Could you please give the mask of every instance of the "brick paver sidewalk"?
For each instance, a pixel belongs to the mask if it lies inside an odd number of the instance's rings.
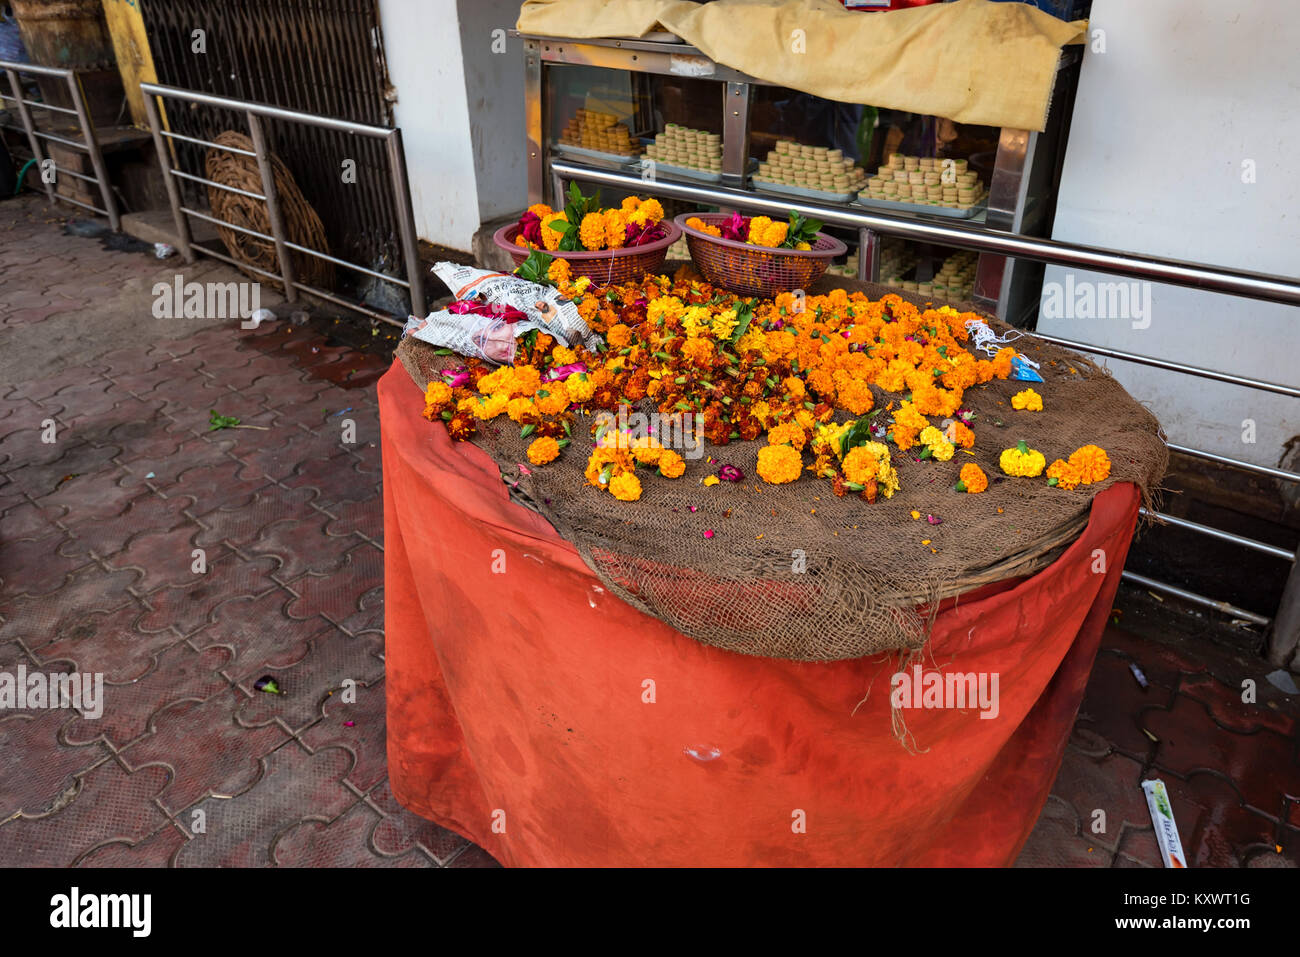
[[[0,347],[8,330],[70,312],[102,310],[105,297],[139,317],[139,334],[111,351],[93,350],[58,372],[0,386],[0,670],[103,672],[107,706],[98,721],[64,710],[0,712],[0,865],[491,865],[491,858],[468,842],[399,808],[386,783],[379,427],[374,384],[386,365],[281,320],[250,333],[226,322],[180,338],[160,340],[150,313],[152,283],[205,267],[212,278],[241,279],[233,270],[102,249],[94,240],[64,236],[33,199],[0,203]],[[1153,773],[1166,778],[1193,865],[1283,864],[1300,862],[1300,771],[1296,751],[1296,707],[1264,685],[1260,705],[1242,705],[1237,689],[1244,663],[1205,644],[1174,647],[1113,632],[1100,656],[1061,775],[1020,864],[1159,865],[1149,819],[1137,783]],[[210,411],[259,427],[208,431]],[[1141,690],[1127,668],[1131,659],[1142,664],[1151,686]],[[268,674],[287,693],[277,697],[254,688]],[[1090,830],[1098,807],[1108,814],[1105,833]],[[356,443],[342,441],[345,419],[355,424]],[[46,420],[54,420],[56,441],[42,442]]]

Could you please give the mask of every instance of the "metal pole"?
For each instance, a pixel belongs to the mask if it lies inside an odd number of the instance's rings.
[[[1258,625],[1265,626],[1269,625],[1270,619],[1222,601],[1213,600],[1197,593],[1164,583],[1133,572],[1124,570],[1121,577],[1125,580],[1147,588],[1165,593],[1204,607],[1212,608],[1236,618],[1246,620]]]
[[[1278,276],[1134,254],[1120,254],[1104,249],[1051,240],[1031,238],[974,227],[961,227],[920,220],[814,204],[744,190],[710,187],[660,179],[653,184],[655,194],[713,205],[730,205],[784,216],[791,209],[829,223],[856,228],[867,228],[893,236],[1101,272],[1292,305],[1300,305],[1300,281]],[[553,161],[550,168],[567,178],[622,188],[645,188],[639,177],[565,161]]]
[[[19,113],[28,137],[29,147],[32,151],[36,160],[39,175],[50,202],[54,202],[56,198],[53,184],[44,180],[42,167],[45,157],[38,138],[35,133],[35,127],[29,109],[23,98],[22,91],[17,71],[10,69],[5,70],[16,102]]]
[[[525,109],[525,144],[527,164],[528,204],[534,205],[545,201],[546,181],[546,158],[543,137],[542,66],[537,40],[525,41],[524,105]]]
[[[120,231],[120,218],[107,171],[92,122],[85,107],[84,94],[79,75],[74,71],[68,70],[66,78],[78,120],[99,186],[105,210],[113,231]]]
[[[293,266],[285,242],[287,236],[274,179],[273,167],[267,147],[260,117],[249,109],[245,113],[261,176],[268,217],[270,224],[286,301],[297,302],[297,290],[294,284]]]
[[[195,263],[195,255],[192,248],[192,238],[188,219],[181,210],[182,203],[178,185],[173,175],[170,153],[161,132],[161,121],[156,98],[153,94],[144,93],[143,98],[144,106],[172,211],[176,232],[177,247],[186,263]]]
[[[395,210],[404,256],[410,295],[412,315],[422,318],[425,314],[425,299],[422,269],[419,257],[418,244],[401,133],[400,129],[393,129],[385,141],[394,194]]]
[[[749,83],[729,82],[724,85],[722,181],[724,185],[740,188],[744,187],[748,172],[750,133],[750,109],[752,101],[752,89]]]
[[[857,277],[859,281],[879,283],[879,268],[880,260],[879,235],[869,229],[864,228],[859,229],[858,272]]]

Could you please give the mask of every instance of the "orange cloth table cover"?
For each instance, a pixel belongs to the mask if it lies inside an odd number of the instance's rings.
[[[388,755],[392,792],[405,807],[469,838],[507,866],[656,865],[1008,865],[1015,860],[1049,793],[1088,678],[1137,520],[1138,490],[1124,483],[1097,495],[1085,533],[1055,563],[1031,578],[982,591],[940,611],[927,649],[926,668],[999,674],[999,714],[982,720],[978,708],[903,712],[919,752],[905,750],[891,732],[889,668],[883,656],[824,664],[740,656],[701,644],[605,592],[575,551],[541,516],[512,502],[489,455],[422,418],[423,394],[398,363],[379,382],[384,480]]]

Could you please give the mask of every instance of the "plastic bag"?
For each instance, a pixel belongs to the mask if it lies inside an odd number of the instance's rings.
[[[524,312],[533,323],[566,347],[579,343],[594,351],[600,341],[580,315],[575,304],[561,297],[555,288],[538,284],[510,274],[485,270],[444,261],[434,264],[433,271],[447,286],[458,301],[478,294],[491,303],[509,306]],[[523,323],[518,323],[516,335],[523,334]]]

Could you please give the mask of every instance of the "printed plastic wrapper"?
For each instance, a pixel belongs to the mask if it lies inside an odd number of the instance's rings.
[[[525,313],[531,321],[566,347],[579,343],[594,350],[600,340],[582,318],[574,304],[560,297],[558,290],[511,275],[443,261],[435,264],[433,270],[458,301],[479,295],[490,303],[513,307]],[[525,331],[523,322],[516,325],[516,336]]]
[[[1153,823],[1156,837],[1163,861],[1166,868],[1184,869],[1188,867],[1169,799],[1165,783],[1160,779],[1151,779],[1141,782]]]
[[[480,315],[471,313],[455,314],[445,310],[439,310],[422,319],[410,316],[403,333],[436,346],[450,349],[458,354],[500,364],[513,363],[517,344],[516,337],[536,329],[545,331],[542,326],[529,320],[510,323],[491,315]]]

